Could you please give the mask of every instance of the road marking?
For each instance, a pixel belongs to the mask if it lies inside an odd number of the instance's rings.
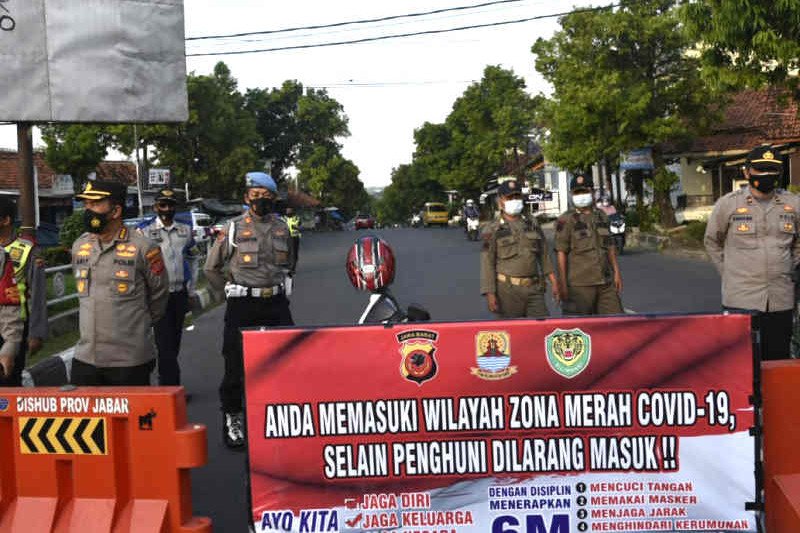
[[[628,308],[624,308],[624,312],[627,314],[637,314],[636,311],[633,310]]]

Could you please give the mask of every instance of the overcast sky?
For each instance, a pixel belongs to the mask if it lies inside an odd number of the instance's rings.
[[[351,136],[342,140],[344,154],[355,162],[361,170],[361,178],[367,187],[388,185],[392,167],[410,161],[413,150],[413,130],[426,121],[441,122],[449,112],[453,102],[471,82],[479,80],[486,64],[499,64],[526,78],[530,93],[547,92],[547,86],[535,71],[530,47],[538,37],[549,37],[558,27],[557,19],[545,19],[506,26],[389,40],[363,44],[229,56],[187,58],[187,70],[200,74],[208,74],[218,60],[225,61],[238,81],[240,90],[252,87],[276,87],[287,79],[297,79],[307,86],[327,87],[330,94],[343,105],[349,120]],[[408,0],[404,2],[376,2],[372,0],[297,0],[280,4],[261,0],[185,0],[186,37],[278,29],[381,17],[483,3],[479,0]],[[187,42],[187,53],[277,47],[336,41],[488,23],[562,12],[569,9],[568,4],[559,0],[522,0],[478,9],[376,23],[221,40]],[[16,139],[14,126],[0,126],[0,147],[16,148]],[[578,1],[579,7],[590,4]]]

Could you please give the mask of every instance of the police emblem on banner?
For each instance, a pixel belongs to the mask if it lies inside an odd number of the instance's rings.
[[[407,379],[421,385],[435,376],[437,371],[437,364],[435,358],[436,348],[435,344],[439,333],[427,330],[410,330],[397,334],[397,339],[401,344],[399,351],[402,357],[400,368],[401,374]]]
[[[487,380],[497,380],[506,379],[517,372],[517,366],[511,366],[510,336],[507,332],[499,331],[484,331],[476,334],[476,359],[477,367],[471,367],[471,373],[479,378]]]
[[[581,373],[589,364],[591,353],[591,336],[576,328],[569,330],[556,329],[545,338],[545,346],[548,363],[555,372],[570,379]]]

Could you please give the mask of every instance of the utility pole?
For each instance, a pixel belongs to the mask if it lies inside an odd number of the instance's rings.
[[[21,218],[20,235],[35,242],[36,234],[35,221],[34,172],[33,145],[32,140],[32,124],[27,122],[21,122],[17,124],[18,158],[19,170],[18,175],[19,197],[18,205]]]
[[[144,216],[143,208],[142,187],[142,174],[139,153],[139,141],[137,125],[135,123],[133,127],[135,151],[136,165],[137,188],[138,202],[138,215],[140,218]]]

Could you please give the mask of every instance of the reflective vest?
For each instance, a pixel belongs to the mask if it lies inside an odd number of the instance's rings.
[[[295,216],[288,216],[284,218],[286,223],[289,228],[290,236],[295,237],[300,235],[299,227],[300,223],[299,217]]]
[[[28,260],[33,249],[33,243],[20,239],[16,239],[4,248],[7,258],[6,265],[0,279],[0,305],[19,305],[21,317],[25,320],[27,316],[26,298],[27,294],[26,268]]]

